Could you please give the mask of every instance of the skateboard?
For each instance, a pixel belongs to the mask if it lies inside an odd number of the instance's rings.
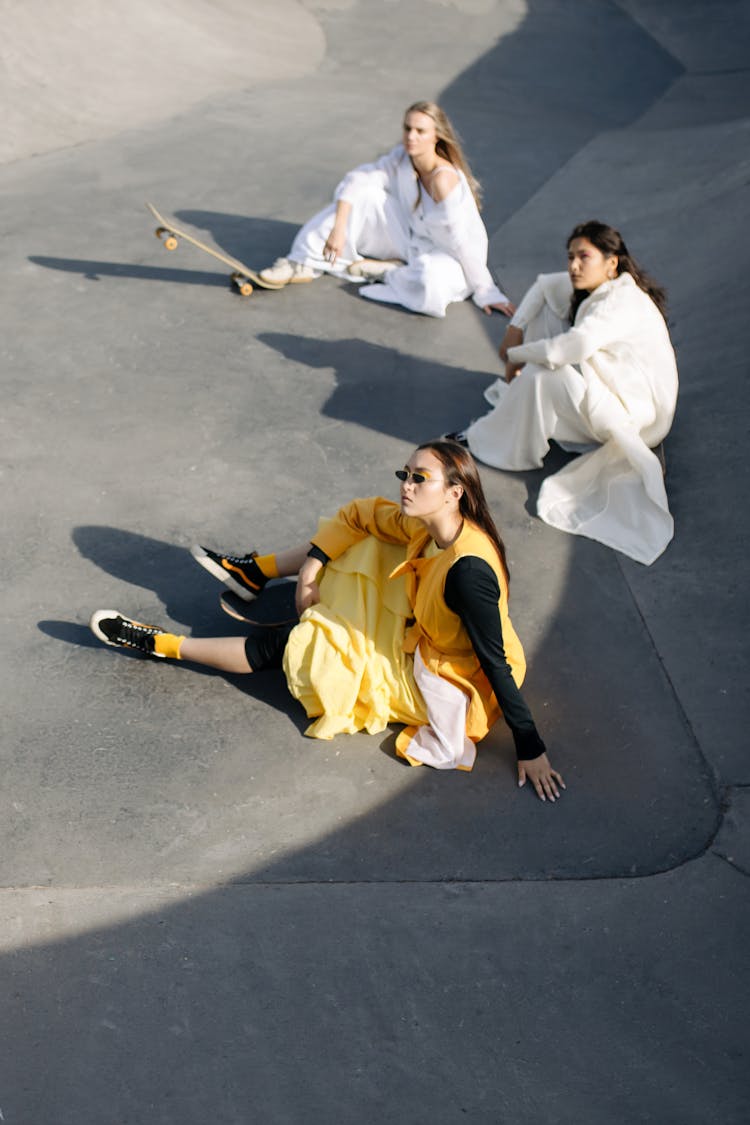
[[[295,603],[296,581],[290,580],[282,580],[269,583],[255,599],[248,601],[242,598],[236,593],[228,590],[222,593],[220,599],[221,608],[232,617],[256,626],[265,627],[273,627],[296,623],[298,619]]]
[[[152,204],[147,202],[146,206],[159,224],[154,232],[167,250],[172,251],[176,249],[179,243],[179,239],[183,239],[226,265],[232,269],[231,280],[243,297],[252,295],[254,285],[262,288],[276,290],[285,287],[283,283],[268,282],[262,279],[259,274],[237,259],[219,252],[178,227],[160,214]]]

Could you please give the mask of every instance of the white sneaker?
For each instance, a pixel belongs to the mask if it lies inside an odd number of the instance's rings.
[[[353,263],[348,267],[347,272],[350,276],[369,281],[379,281],[391,270],[404,265],[401,260],[386,260],[362,259]]]
[[[277,258],[272,266],[260,271],[260,277],[265,281],[277,284],[284,284],[308,282],[312,281],[317,277],[316,273],[312,268],[305,266],[301,263],[295,262],[285,257]]]

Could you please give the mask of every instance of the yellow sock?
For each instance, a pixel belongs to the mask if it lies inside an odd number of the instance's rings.
[[[278,568],[275,554],[267,554],[269,555],[256,556],[255,561],[261,571],[266,578],[275,578],[279,576]]]
[[[185,637],[169,633],[161,633],[154,636],[154,649],[155,653],[163,657],[178,660],[180,659],[180,649]]]

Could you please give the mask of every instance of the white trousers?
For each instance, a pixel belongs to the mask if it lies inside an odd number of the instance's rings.
[[[471,291],[460,263],[449,254],[432,247],[428,239],[415,237],[399,203],[380,186],[374,185],[366,190],[360,189],[351,210],[344,249],[333,265],[323,257],[323,249],[333,226],[337,205],[333,203],[311,218],[299,231],[288,254],[291,260],[302,263],[317,272],[349,277],[346,272],[348,266],[361,258],[400,259],[407,264],[387,272],[382,283],[363,285],[360,292],[369,299],[403,306],[413,311],[435,317],[444,317],[448,303],[466,300]]]

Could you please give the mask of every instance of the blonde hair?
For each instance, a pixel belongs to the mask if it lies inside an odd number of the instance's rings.
[[[461,146],[460,138],[447,115],[436,103],[429,101],[416,101],[405,110],[404,119],[412,112],[422,113],[430,117],[435,124],[437,139],[435,148],[436,152],[464,174],[477,206],[481,209],[482,190],[480,184],[473,174]]]

